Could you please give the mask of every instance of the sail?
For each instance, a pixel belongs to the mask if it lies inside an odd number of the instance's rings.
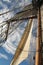
[[[21,53],[18,58],[14,64],[17,65],[18,65],[24,60],[28,57],[28,53],[30,44],[31,34],[33,26],[33,22],[31,28],[31,29],[26,42],[24,47]]]

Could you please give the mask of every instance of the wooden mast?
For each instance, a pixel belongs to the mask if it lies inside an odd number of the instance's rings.
[[[40,53],[41,49],[41,13],[40,8],[39,6],[38,13],[38,26],[37,37],[37,44],[36,48],[37,46],[36,51],[36,56],[35,65],[41,65],[41,51]]]

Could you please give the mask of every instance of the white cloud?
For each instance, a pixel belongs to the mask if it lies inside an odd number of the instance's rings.
[[[11,54],[14,54],[16,49],[12,42],[14,39],[16,42],[19,42],[21,35],[17,32],[17,29],[16,31],[15,34],[13,34],[12,36],[10,36],[10,39],[8,38],[8,40],[6,41],[6,43],[3,45],[3,47],[6,50],[6,52],[11,53]],[[6,14],[4,16],[0,16],[0,20],[2,22],[4,20],[7,19],[8,17],[11,18],[11,16],[13,16],[13,13],[8,13],[7,15]],[[8,10],[9,10],[8,7],[1,2],[2,5],[4,9],[0,11],[1,13],[6,12]],[[24,2],[20,3],[20,5],[23,4]],[[4,1],[10,1],[10,0],[4,0]],[[22,34],[24,29],[22,30]],[[17,43],[18,46],[18,43]],[[16,39],[16,38],[18,38]],[[23,1],[23,0],[22,1]]]
[[[4,50],[8,53],[14,54],[16,49],[12,43],[8,40],[10,42],[6,42],[3,46]]]
[[[3,8],[3,10],[1,10],[0,9],[0,13],[2,11],[3,12],[4,9],[8,9],[7,5],[5,5],[1,0],[0,2],[0,6],[4,7]]]
[[[4,54],[0,53],[0,58],[4,58],[4,59],[8,60],[8,57]]]
[[[15,32],[14,30],[15,34],[13,32],[13,35],[10,35],[10,36],[6,42],[3,46],[3,47],[7,53],[10,53],[14,55],[17,48],[15,45],[16,44],[17,46],[20,39],[20,36],[18,32],[17,31]],[[15,42],[13,44],[13,41],[17,41]]]
[[[4,21],[4,20],[11,19],[9,18],[13,17],[14,13],[12,12],[5,14],[0,16],[0,23]],[[5,12],[8,11],[9,11],[9,10],[8,6],[1,1],[0,2],[0,6],[2,6],[2,9],[0,10],[0,14]],[[5,1],[9,1],[11,0],[7,0]]]
[[[11,2],[11,0],[10,0],[4,0],[2,1]]]
[[[9,35],[7,40],[5,44],[4,43],[3,47],[6,51],[7,52],[13,54],[15,53],[15,49],[16,50],[18,45],[21,38],[21,34],[23,34],[24,27],[23,26],[22,31],[21,33],[21,29],[20,31],[21,28],[18,27],[18,28]],[[16,47],[15,45],[16,43]],[[26,25],[25,24],[25,26],[26,26]],[[18,30],[19,30],[19,31],[18,32]]]
[[[7,41],[5,42],[5,44],[3,45],[4,50],[8,53],[10,53],[14,55],[15,54],[15,50],[17,49],[17,47],[21,38],[22,34],[23,34],[25,28],[27,23],[26,22],[24,22],[15,30],[13,29],[14,31],[8,37]],[[21,27],[22,27],[22,30],[21,30]],[[26,24],[24,25],[24,24]],[[22,26],[23,25],[23,26]],[[20,26],[21,26],[21,27]]]
[[[4,21],[9,19],[14,16],[14,13],[12,12],[5,14],[1,16],[0,17],[0,23]],[[10,10],[6,8],[0,11],[2,13],[7,11]]]

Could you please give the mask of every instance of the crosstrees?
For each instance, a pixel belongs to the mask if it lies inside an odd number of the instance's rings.
[[[18,12],[14,17],[6,21],[2,22],[2,25],[0,26],[0,29],[2,27],[2,30],[1,33],[4,33],[5,34],[5,38],[4,41],[6,41],[9,33],[9,29],[10,29],[9,27],[10,27],[10,24],[11,24],[16,21],[16,23],[15,24],[18,23],[19,21],[22,21],[22,20],[28,20],[29,19],[37,18],[37,15],[34,15],[37,14],[37,11],[34,9],[34,13],[33,13],[33,7],[31,3],[31,4],[23,8],[23,10],[21,12]],[[0,14],[0,16],[10,12],[10,11]],[[5,26],[6,24],[7,28],[6,29],[5,28],[3,29],[3,26]],[[12,9],[11,11],[13,11]],[[31,11],[31,13],[29,13]],[[3,31],[5,29],[5,31]],[[29,14],[27,15],[27,14]],[[30,15],[31,14],[31,15]],[[26,15],[26,16],[25,15]],[[29,16],[30,15],[30,16]],[[15,26],[14,26],[15,27]],[[17,28],[17,27],[16,27]]]
[[[7,40],[7,37],[8,37],[9,31],[10,28],[12,28],[12,27],[9,27],[11,23],[11,24],[16,21],[16,23],[19,23],[17,21],[23,21],[23,20],[33,19],[33,18],[37,18],[37,11],[35,10],[33,11],[31,10],[31,11],[30,10],[26,12],[25,11],[19,12],[19,14],[17,13],[14,18],[12,18],[4,22],[7,22],[7,29],[4,32],[6,34],[5,42]],[[42,52],[41,51],[42,51],[43,48],[43,46],[41,46],[41,43],[42,43],[42,35],[41,35],[42,30],[41,30],[41,15],[40,15],[40,7],[38,8],[38,44],[37,43],[36,58],[35,58],[35,65],[41,65],[42,62],[43,61],[43,59],[42,59]],[[27,27],[26,33],[23,34],[27,34],[27,35],[25,35],[26,37],[24,37],[22,41],[20,41],[21,44],[20,45],[19,44],[15,54],[14,61],[13,62],[15,62],[18,57],[22,51],[26,41],[25,39],[27,39],[28,33],[29,32]],[[3,25],[6,25],[6,24],[1,25],[1,27],[3,28]],[[31,27],[29,29],[30,30]],[[3,29],[1,31],[2,32]],[[14,27],[15,27],[15,24]],[[32,12],[30,13],[30,12]],[[30,14],[28,15],[28,14]],[[31,16],[29,17],[29,16]],[[21,24],[21,22],[20,23]],[[5,35],[3,34],[3,35]],[[23,12],[23,13],[22,13]],[[35,12],[35,13],[34,12]],[[12,25],[11,25],[12,26]],[[30,25],[31,26],[31,25]],[[17,27],[16,27],[17,28]],[[2,33],[1,33],[2,34]],[[1,36],[2,37],[2,36]],[[20,49],[20,50],[19,50]],[[40,52],[41,52],[41,53]],[[12,63],[13,64],[13,63]]]
[[[9,27],[10,27],[10,24],[14,23],[14,26],[13,27],[17,28],[19,26],[19,24],[21,24],[23,20],[33,19],[33,18],[37,18],[37,16],[30,16],[30,17],[26,17],[26,18],[17,18],[15,19],[15,18],[5,21],[5,23],[2,23],[0,27],[2,27],[2,30],[1,33],[5,33],[3,35],[5,34],[5,38],[4,38],[4,41],[6,41],[9,34],[13,31]],[[5,25],[7,26],[6,29],[5,28],[3,29],[3,26],[5,26]],[[19,23],[16,27],[15,26],[17,23]],[[9,33],[9,30],[11,30],[11,32]],[[1,44],[3,41],[2,42],[0,42]],[[3,31],[5,29],[5,31]],[[11,26],[12,26],[12,25]],[[2,32],[3,31],[3,32]]]

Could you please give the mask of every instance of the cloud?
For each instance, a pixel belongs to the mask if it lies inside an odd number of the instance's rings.
[[[14,15],[14,13],[12,12],[5,14],[1,16],[0,17],[0,23],[9,19],[13,17]],[[0,11],[2,13],[7,11],[9,9],[4,9]]]
[[[2,1],[11,2],[11,0],[10,0],[4,0]]]
[[[7,11],[11,9],[13,8],[11,7],[17,7],[15,6],[19,7],[28,5],[30,2],[30,0],[24,0],[26,1],[22,0],[16,0],[18,1],[14,0],[15,1],[11,0],[4,0],[2,1],[11,2],[10,4],[11,4],[10,8],[7,7],[10,5],[3,3],[4,2],[0,1],[0,6],[2,6],[2,10],[1,8],[0,13],[6,12]],[[4,21],[5,20],[9,19],[14,16],[15,12],[11,12],[2,16],[0,16],[0,22]],[[17,10],[16,9],[16,13],[22,10],[23,8],[23,7]],[[16,4],[15,5],[15,3],[16,3]]]
[[[8,53],[10,53],[14,55],[17,48],[15,45],[19,46],[18,45],[18,41],[19,42],[21,36],[20,35],[17,31],[15,32],[14,30],[13,35],[10,35],[6,42],[3,46],[4,50]],[[15,34],[14,35],[14,33],[15,33]]]
[[[16,49],[12,43],[8,40],[8,42],[6,42],[3,46],[4,49],[7,53],[14,54]]]
[[[2,6],[4,11],[4,9],[8,9],[7,5],[5,4],[1,1],[0,2],[0,6]]]
[[[3,46],[4,50],[8,53],[10,53],[14,55],[18,45],[23,33],[25,28],[27,24],[27,22],[23,22],[23,23],[19,25],[19,26],[16,30],[12,29],[15,30],[9,35],[7,40]],[[21,28],[22,28],[22,29],[21,30]]]
[[[8,19],[9,19],[14,16],[14,12],[11,12],[0,16],[0,23]],[[0,9],[0,14],[10,10],[10,8],[8,8],[8,4],[3,3],[3,1],[0,1],[0,7],[1,5],[2,9]],[[7,1],[9,0],[5,0]],[[12,4],[12,6],[13,6],[13,5]]]
[[[4,45],[3,46],[3,47],[6,52],[14,55],[15,53],[16,48],[15,47],[13,43],[12,44],[12,40],[14,40],[15,39],[17,46],[21,36],[20,33],[17,32],[17,29],[15,33],[12,37],[11,35],[9,40],[9,37],[8,39]],[[6,14],[2,16],[0,16],[0,22],[1,22],[8,19],[9,17],[10,19],[12,15],[13,16],[14,13],[12,12],[7,14]],[[9,10],[7,6],[8,5],[6,5],[0,1],[1,5],[3,8],[4,9],[0,10],[0,14],[1,13],[5,12]],[[0,57],[7,59],[8,59],[6,55],[0,53]],[[24,1],[22,0],[21,4],[20,2],[19,5],[20,6],[22,6],[22,3],[24,6]],[[8,1],[9,2],[11,0],[2,0],[4,1]],[[23,31],[25,29],[21,30]],[[26,2],[25,1],[25,3],[26,3]],[[14,4],[13,5],[14,7]],[[22,32],[22,33],[23,33],[24,32]],[[15,36],[15,35],[16,35],[17,36]],[[16,40],[15,38],[16,37]]]
[[[21,0],[20,2],[18,1],[19,2],[19,6],[25,6],[31,3],[31,0]]]
[[[8,60],[8,57],[4,54],[0,53],[0,58],[4,58],[4,59]]]

